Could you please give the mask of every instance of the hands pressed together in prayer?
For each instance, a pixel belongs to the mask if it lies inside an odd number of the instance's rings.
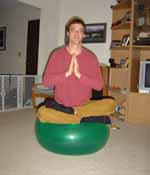
[[[77,78],[80,79],[81,75],[80,71],[79,70],[79,66],[75,52],[74,54],[72,54],[71,62],[67,71],[65,74],[66,77],[70,76],[73,72]]]

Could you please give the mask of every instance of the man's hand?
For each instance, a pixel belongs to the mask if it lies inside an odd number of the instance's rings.
[[[69,66],[68,70],[65,74],[66,77],[70,76],[73,72],[74,62],[74,57],[72,56],[70,65]]]
[[[80,79],[81,75],[80,71],[79,70],[79,65],[77,61],[76,55],[75,52],[72,56],[70,65],[69,66],[68,70],[65,74],[66,77],[70,76],[73,72],[77,78]]]
[[[81,76],[81,74],[79,70],[79,65],[75,54],[74,59],[74,64],[73,68],[75,68],[73,70],[75,75],[79,80]]]

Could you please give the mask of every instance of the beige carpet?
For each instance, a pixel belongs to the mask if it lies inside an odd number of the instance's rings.
[[[148,127],[128,125],[122,122],[117,122],[121,128],[117,130],[111,130],[110,138],[108,142],[104,148],[96,153],[88,155],[80,156],[68,156],[60,155],[49,152],[40,146],[37,141],[34,134],[35,111],[32,109],[27,109],[23,110],[15,111],[10,112],[0,113],[0,175],[84,175],[150,175],[150,128]]]

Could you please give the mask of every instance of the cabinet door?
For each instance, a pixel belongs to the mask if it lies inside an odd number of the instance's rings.
[[[150,106],[149,108],[150,100],[150,95],[148,94],[133,93],[129,93],[127,97],[128,110],[127,111],[127,122],[137,124],[148,124],[149,126],[150,122]]]
[[[113,89],[119,88],[120,89],[126,89],[124,88],[128,89],[128,69],[126,68],[110,68],[109,81],[109,87]]]
[[[103,92],[103,96],[107,96],[108,94],[109,78],[109,67],[105,66],[102,66],[101,69],[104,82]]]

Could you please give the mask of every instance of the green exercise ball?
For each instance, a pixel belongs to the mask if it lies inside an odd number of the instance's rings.
[[[90,123],[70,124],[59,124],[47,123],[43,123],[38,119],[36,119],[35,127],[35,131],[37,139],[40,145],[44,146],[43,147],[49,151],[56,153],[67,155],[83,155],[93,153],[99,150],[104,147],[104,146],[107,142],[109,137],[109,128],[107,125],[99,123]]]

